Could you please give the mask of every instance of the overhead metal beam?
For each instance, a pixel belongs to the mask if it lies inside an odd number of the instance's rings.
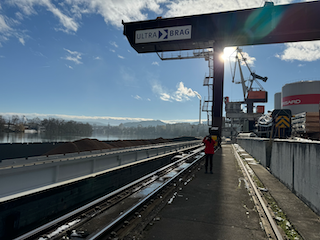
[[[320,1],[291,4],[272,6],[267,6],[258,8],[208,14],[145,21],[124,23],[124,34],[128,39],[132,47],[139,53],[185,50],[212,48],[214,43],[218,43],[226,47],[231,46],[238,46],[264,44],[304,41],[320,40]]]

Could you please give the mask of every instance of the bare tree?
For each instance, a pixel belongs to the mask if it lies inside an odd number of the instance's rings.
[[[20,120],[19,116],[17,115],[12,115],[11,118],[11,124],[16,126],[17,125],[19,124]]]
[[[5,129],[5,124],[6,122],[2,115],[0,115],[0,132],[3,132]]]

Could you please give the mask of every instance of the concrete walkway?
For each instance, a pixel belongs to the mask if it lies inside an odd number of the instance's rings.
[[[229,239],[245,240],[252,239],[256,240],[263,239],[268,239],[265,233],[260,226],[260,220],[258,214],[254,209],[254,205],[245,187],[242,173],[234,156],[232,149],[232,145],[222,145],[222,149],[216,152],[213,161],[213,174],[205,174],[203,168],[198,172],[193,180],[179,192],[172,204],[168,205],[158,214],[159,219],[153,226],[148,228],[144,239],[167,239],[184,240]],[[287,219],[303,239],[308,240],[320,240],[320,217],[289,190],[276,178],[267,170],[261,165],[253,162],[249,164],[254,173],[263,184],[275,201],[277,205],[285,214]],[[245,154],[247,159],[254,159],[243,150],[241,155]]]
[[[251,199],[245,186],[242,173],[234,156],[231,145],[223,145],[221,149],[214,154],[213,163],[213,174],[205,174],[203,168],[199,171],[191,182],[178,192],[177,196],[172,203],[166,206],[158,215],[160,220],[155,222],[153,226],[148,229],[145,235],[145,239],[155,239],[194,240],[231,239],[244,240],[253,239],[257,240],[262,239],[268,239],[265,234],[260,225],[260,220],[258,214],[254,209],[254,204]]]

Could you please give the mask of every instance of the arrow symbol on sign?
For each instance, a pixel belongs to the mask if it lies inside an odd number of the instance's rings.
[[[164,30],[159,30],[159,35],[158,39],[167,39],[168,37],[168,30],[166,29]]]
[[[276,127],[279,128],[277,127],[281,128],[284,128],[289,127],[290,124],[288,122],[287,123],[285,119],[282,119],[276,123]]]

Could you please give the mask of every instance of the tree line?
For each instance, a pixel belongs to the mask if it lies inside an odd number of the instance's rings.
[[[88,123],[77,122],[72,120],[70,121],[54,118],[43,119],[37,118],[28,119],[15,115],[5,118],[0,115],[0,132],[23,132],[27,129],[32,129],[50,134],[73,134],[90,136],[94,133],[105,135],[112,135],[116,136],[123,135],[135,137],[140,136],[153,138],[160,137],[168,138],[186,136],[204,136],[208,134],[208,126],[203,124],[199,125],[195,125],[187,123],[179,123],[144,127],[140,126],[134,127],[127,127],[122,124],[118,126],[113,126],[109,125],[105,126],[93,126]]]
[[[147,137],[150,136],[150,138],[157,137],[161,137],[168,138],[186,136],[204,136],[208,134],[208,125],[195,125],[187,123],[178,123],[176,124],[170,124],[144,127],[140,126],[136,127],[124,127],[122,123],[118,126],[110,126],[112,125],[104,126],[94,126],[94,132],[101,134],[117,135],[138,136],[143,136]]]
[[[91,134],[93,130],[91,125],[88,123],[84,123],[73,121],[74,120],[69,121],[53,118],[45,119],[41,120],[40,118],[27,119],[24,117],[20,117],[17,115],[13,115],[9,117],[5,118],[0,115],[0,132],[23,132],[27,129],[31,130],[32,129],[38,131],[45,131],[46,133],[59,134]]]

